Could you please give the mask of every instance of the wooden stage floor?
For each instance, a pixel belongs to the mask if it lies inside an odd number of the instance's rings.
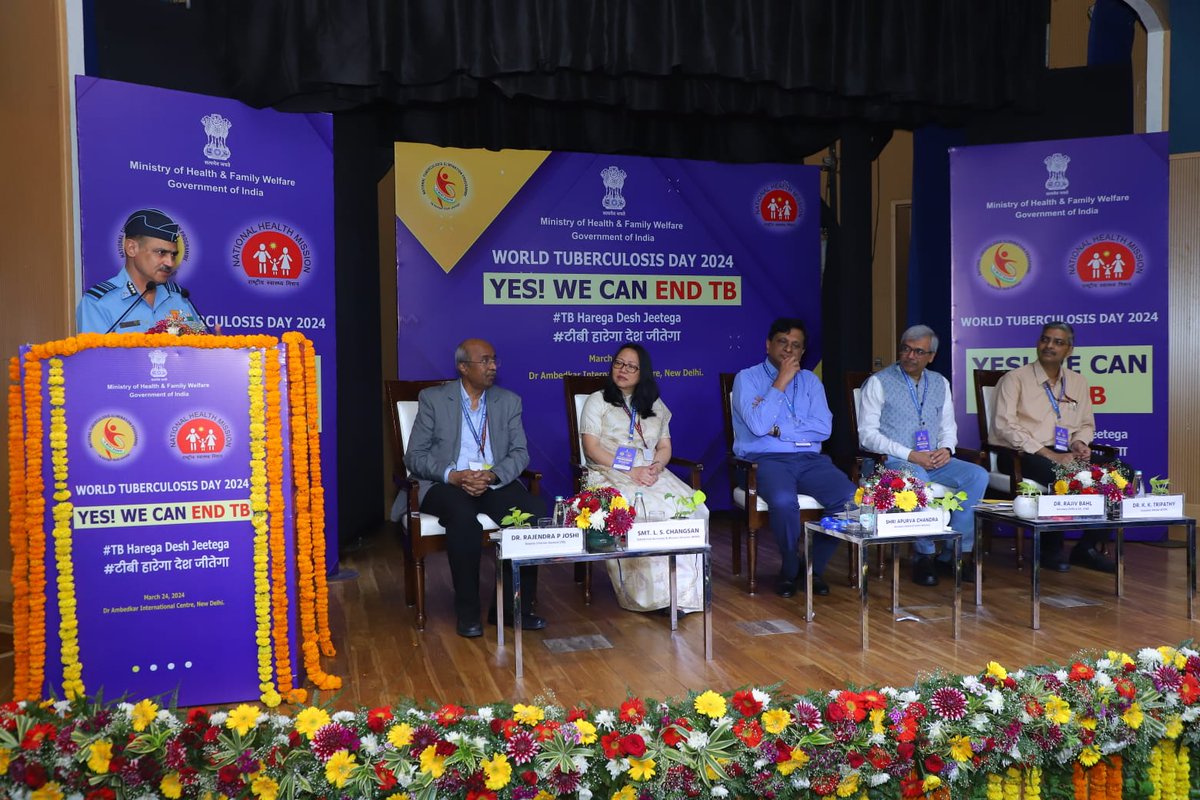
[[[559,703],[617,704],[629,693],[655,698],[684,695],[687,691],[779,684],[784,692],[876,684],[905,686],[923,671],[978,672],[993,658],[1008,668],[1065,660],[1079,650],[1173,645],[1194,637],[1198,625],[1186,619],[1184,548],[1133,543],[1126,548],[1126,597],[1115,598],[1113,577],[1075,567],[1069,574],[1043,573],[1042,630],[1030,630],[1029,572],[1017,569],[1010,539],[997,539],[985,563],[984,606],[975,608],[970,584],[964,584],[961,640],[952,639],[949,616],[952,591],[945,580],[933,589],[915,586],[902,568],[902,620],[888,612],[890,581],[872,575],[870,651],[860,650],[858,596],[846,583],[846,548],[840,548],[827,573],[833,592],[815,601],[816,621],[805,624],[803,593],[784,600],[773,593],[778,560],[773,541],[760,539],[760,592],[748,596],[745,576],[732,576],[728,522],[718,515],[713,524],[714,661],[704,662],[701,614],[687,615],[673,634],[664,615],[631,613],[617,607],[604,569],[595,570],[592,605],[585,606],[571,567],[542,568],[539,609],[550,625],[543,631],[524,634],[525,676],[515,679],[511,635],[502,649],[495,645],[495,627],[485,625],[484,637],[469,640],[456,636],[446,560],[441,553],[428,560],[428,629],[416,631],[414,610],[404,605],[400,548],[390,531],[381,532],[341,561],[342,569],[358,576],[330,582],[331,619],[338,656],[324,661],[326,670],[343,677],[345,686],[333,702],[339,707],[384,705],[405,697],[471,704],[556,698]],[[612,647],[559,653],[546,646],[564,638],[601,635]],[[12,695],[11,635],[0,635],[0,700]],[[491,589],[491,559],[485,554],[483,591]]]

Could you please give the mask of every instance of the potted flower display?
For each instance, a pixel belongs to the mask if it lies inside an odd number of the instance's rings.
[[[618,490],[610,487],[599,487],[580,492],[568,499],[566,525],[581,528],[585,533],[586,548],[590,552],[610,552],[623,549],[625,538],[636,518],[636,512]]]
[[[934,497],[930,499],[929,506],[940,510],[942,515],[942,521],[943,527],[949,527],[951,513],[955,511],[960,511],[964,508],[962,504],[967,498],[967,492],[960,490],[954,493],[948,490],[940,497]]]
[[[531,527],[530,524],[533,514],[522,510],[518,507],[514,506],[509,508],[509,513],[500,520],[501,527],[524,528]]]
[[[1013,501],[1013,512],[1017,517],[1025,519],[1036,519],[1038,515],[1038,497],[1043,493],[1038,484],[1031,480],[1025,479],[1017,484],[1017,493]]]
[[[689,496],[679,496],[667,493],[664,497],[664,499],[673,501],[675,506],[674,518],[679,519],[683,519],[690,518],[694,513],[697,507],[706,501],[706,494],[700,490],[696,490]]]

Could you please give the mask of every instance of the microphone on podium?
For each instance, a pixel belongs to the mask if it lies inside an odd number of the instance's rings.
[[[190,291],[186,288],[181,286],[179,290],[180,295],[185,299],[192,308],[195,315],[201,325],[203,330],[207,331],[209,327],[192,300]]]
[[[111,333],[139,302],[145,297],[147,293],[159,286],[162,285],[154,281],[148,281],[146,287],[104,333]]]

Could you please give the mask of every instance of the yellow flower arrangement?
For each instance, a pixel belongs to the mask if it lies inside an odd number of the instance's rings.
[[[176,800],[182,796],[183,785],[179,773],[174,771],[170,771],[163,776],[159,783],[159,787],[164,796],[172,800]]]
[[[421,753],[419,759],[421,772],[431,775],[435,779],[439,778],[445,773],[445,757],[437,755],[437,749],[436,745],[428,745]]]
[[[413,740],[414,729],[407,723],[401,723],[391,727],[388,732],[387,737],[387,741],[395,747],[400,748],[410,745]]]
[[[131,720],[134,731],[141,732],[145,730],[156,718],[159,708],[152,700],[144,699],[133,706],[131,713]]]
[[[537,706],[532,706],[518,703],[513,706],[513,719],[517,722],[531,727],[544,720],[545,716],[543,709]]]
[[[485,785],[489,790],[496,791],[506,787],[511,780],[512,768],[506,756],[501,753],[497,753],[490,759],[484,760],[481,765],[485,776]]]
[[[274,647],[273,659],[279,694],[293,702],[304,699],[295,697],[289,640],[289,604],[287,586],[288,575],[284,493],[283,452],[280,381],[281,377],[279,348],[272,348],[265,353],[266,427],[266,472],[268,491],[268,529],[271,594],[270,603],[272,621],[271,636]]]
[[[724,716],[727,709],[727,704],[725,698],[711,690],[707,690],[696,698],[694,702],[695,710],[699,713],[714,719]]]
[[[761,719],[764,730],[773,735],[781,733],[791,722],[791,714],[786,709],[776,708],[762,712]]]
[[[243,703],[230,711],[225,722],[226,728],[234,731],[241,736],[245,735],[258,724],[259,711],[255,706]]]
[[[89,756],[87,762],[87,767],[97,774],[104,774],[108,772],[111,760],[113,756],[113,745],[111,741],[102,739],[92,743],[89,748]]]
[[[311,740],[316,732],[322,727],[330,723],[331,719],[329,714],[325,709],[317,707],[309,707],[298,713],[295,718],[294,727],[296,731]]]
[[[325,777],[330,783],[339,788],[343,788],[348,781],[357,763],[356,756],[343,749],[335,752],[325,764]]]
[[[635,781],[642,782],[650,780],[655,774],[656,761],[649,757],[640,759],[631,757],[629,759],[629,775]]]

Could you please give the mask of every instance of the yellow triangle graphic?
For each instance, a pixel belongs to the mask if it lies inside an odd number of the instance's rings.
[[[395,201],[396,215],[448,274],[550,154],[550,151],[461,149],[422,144],[397,142],[395,146]]]

